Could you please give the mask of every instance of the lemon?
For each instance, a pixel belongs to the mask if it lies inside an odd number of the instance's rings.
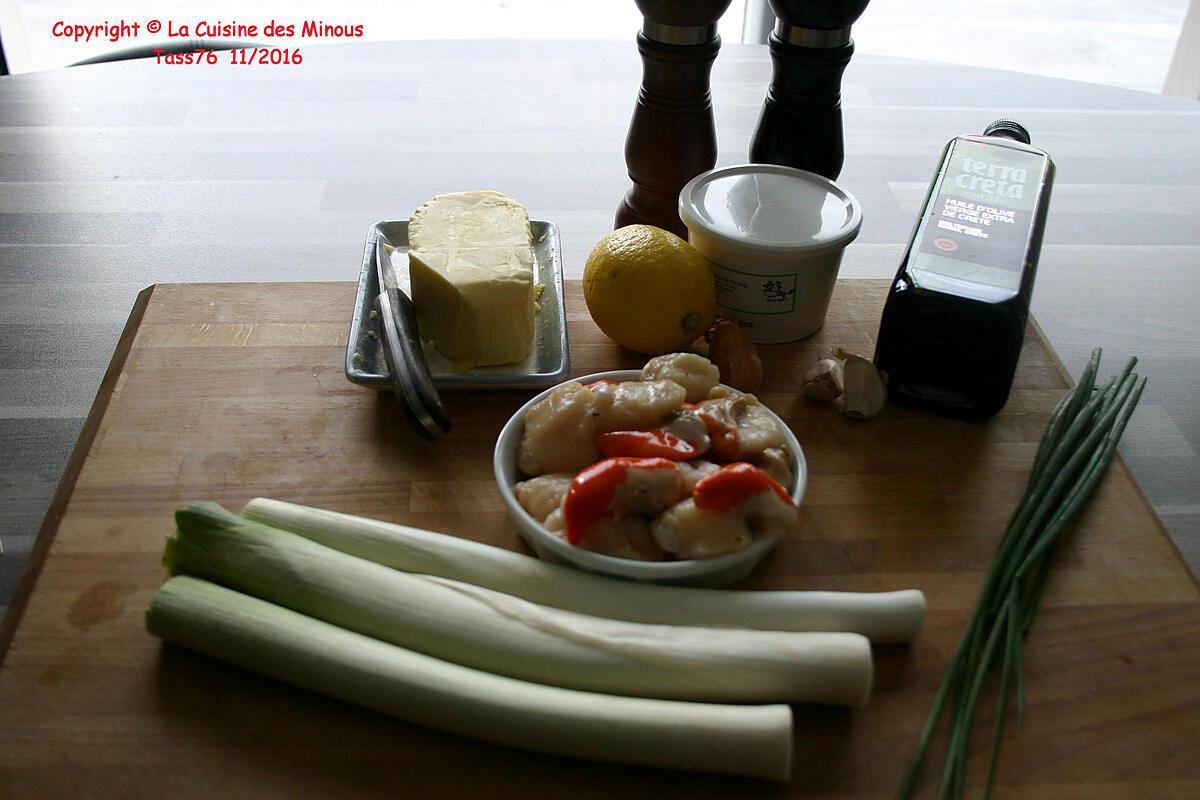
[[[603,332],[622,346],[641,353],[656,355],[684,349],[713,324],[716,314],[715,283],[708,261],[688,243],[671,232],[649,225],[637,224],[616,229],[601,239],[585,263],[583,285],[585,301],[593,319]]]

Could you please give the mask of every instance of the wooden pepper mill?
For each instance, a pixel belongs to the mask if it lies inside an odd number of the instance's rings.
[[[776,28],[769,38],[769,47],[773,63],[773,76],[758,125],[751,142],[750,159],[756,163],[770,163],[801,168],[835,180],[845,160],[840,95],[841,77],[854,52],[850,28],[866,8],[869,0],[768,0],[777,18]]]
[[[670,0],[635,0],[644,18],[643,30],[636,37],[643,64],[643,77],[625,146],[628,173],[634,184],[616,212],[615,227],[640,223],[656,225],[686,238],[686,230],[677,214],[678,195],[686,181],[715,165],[717,152],[715,128],[710,95],[710,70],[721,45],[716,24],[732,0],[691,0],[677,3]]]

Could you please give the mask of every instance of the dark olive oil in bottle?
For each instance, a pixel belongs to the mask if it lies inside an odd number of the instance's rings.
[[[1028,132],[1013,120],[998,120],[987,127],[982,136],[960,135],[947,144],[900,268],[889,291],[877,339],[875,364],[889,375],[889,399],[897,403],[952,416],[981,419],[997,412],[1006,403],[1022,346],[1054,172],[1054,164],[1044,150],[1031,146]]]

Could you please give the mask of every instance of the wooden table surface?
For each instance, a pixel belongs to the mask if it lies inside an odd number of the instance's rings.
[[[524,201],[534,216],[560,225],[565,268],[577,278],[589,249],[611,225],[613,211],[627,187],[622,149],[641,71],[631,30],[629,42],[406,42],[305,48],[301,67],[172,69],[145,60],[0,78],[0,508],[0,612],[11,594],[134,299],[149,284],[168,281],[349,280],[355,278],[365,231],[377,219],[402,217],[438,191],[499,188]],[[1033,309],[1071,372],[1077,374],[1092,346],[1105,346],[1114,359],[1138,353],[1152,382],[1121,448],[1157,511],[1195,567],[1200,566],[1200,373],[1198,369],[1200,230],[1195,202],[1200,190],[1200,103],[1012,73],[877,58],[858,52],[844,76],[847,163],[840,180],[865,206],[865,222],[842,267],[845,277],[887,277],[894,272],[942,145],[955,133],[977,131],[998,115],[1014,114],[1056,159],[1058,171]],[[765,46],[725,44],[712,70],[720,165],[744,162],[771,69]]]
[[[444,441],[425,443],[407,426],[393,398],[348,384],[341,371],[354,287],[346,283],[159,285],[140,294],[33,555],[41,577],[24,581],[0,635],[0,712],[0,797],[479,797],[892,797],[998,538],[1019,496],[1049,411],[1068,383],[1045,340],[1031,327],[1010,403],[987,423],[962,423],[894,408],[867,423],[849,420],[798,393],[804,368],[831,344],[869,353],[886,282],[841,281],[825,328],[808,342],[762,348],[767,378],[760,395],[798,433],[810,468],[803,535],[783,543],[745,585],[763,589],[925,590],[930,608],[927,629],[911,646],[877,647],[874,697],[863,710],[796,707],[795,777],[786,785],[613,766],[522,753],[434,732],[278,684],[155,640],[142,629],[143,610],[164,576],[158,560],[177,505],[211,498],[236,509],[258,494],[403,522],[516,549],[522,548],[493,483],[490,456],[499,428],[529,393],[458,393],[446,397],[456,427]],[[1063,548],[1025,652],[1028,722],[1005,742],[997,798],[1197,797],[1200,785],[1200,592],[1122,463],[1117,462]],[[573,375],[640,364],[640,359],[604,338],[586,313],[576,281],[566,291]],[[975,739],[971,783],[981,781],[988,737]]]

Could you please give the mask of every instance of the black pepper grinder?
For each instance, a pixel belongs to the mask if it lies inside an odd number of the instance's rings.
[[[854,52],[850,28],[866,8],[869,0],[770,0],[770,5],[777,18],[776,28],[768,39],[773,65],[773,76],[758,125],[751,142],[750,161],[757,163],[770,163],[800,168],[836,180],[845,159],[840,98],[841,77]]]
[[[688,180],[715,165],[717,153],[715,128],[710,93],[710,70],[721,45],[716,24],[732,0],[694,0],[688,3],[669,0],[635,0],[645,20],[636,41],[643,63],[643,78],[624,149],[628,173],[634,184],[616,211],[615,227],[642,222],[664,228],[686,238],[687,232],[678,215],[678,194]]]

